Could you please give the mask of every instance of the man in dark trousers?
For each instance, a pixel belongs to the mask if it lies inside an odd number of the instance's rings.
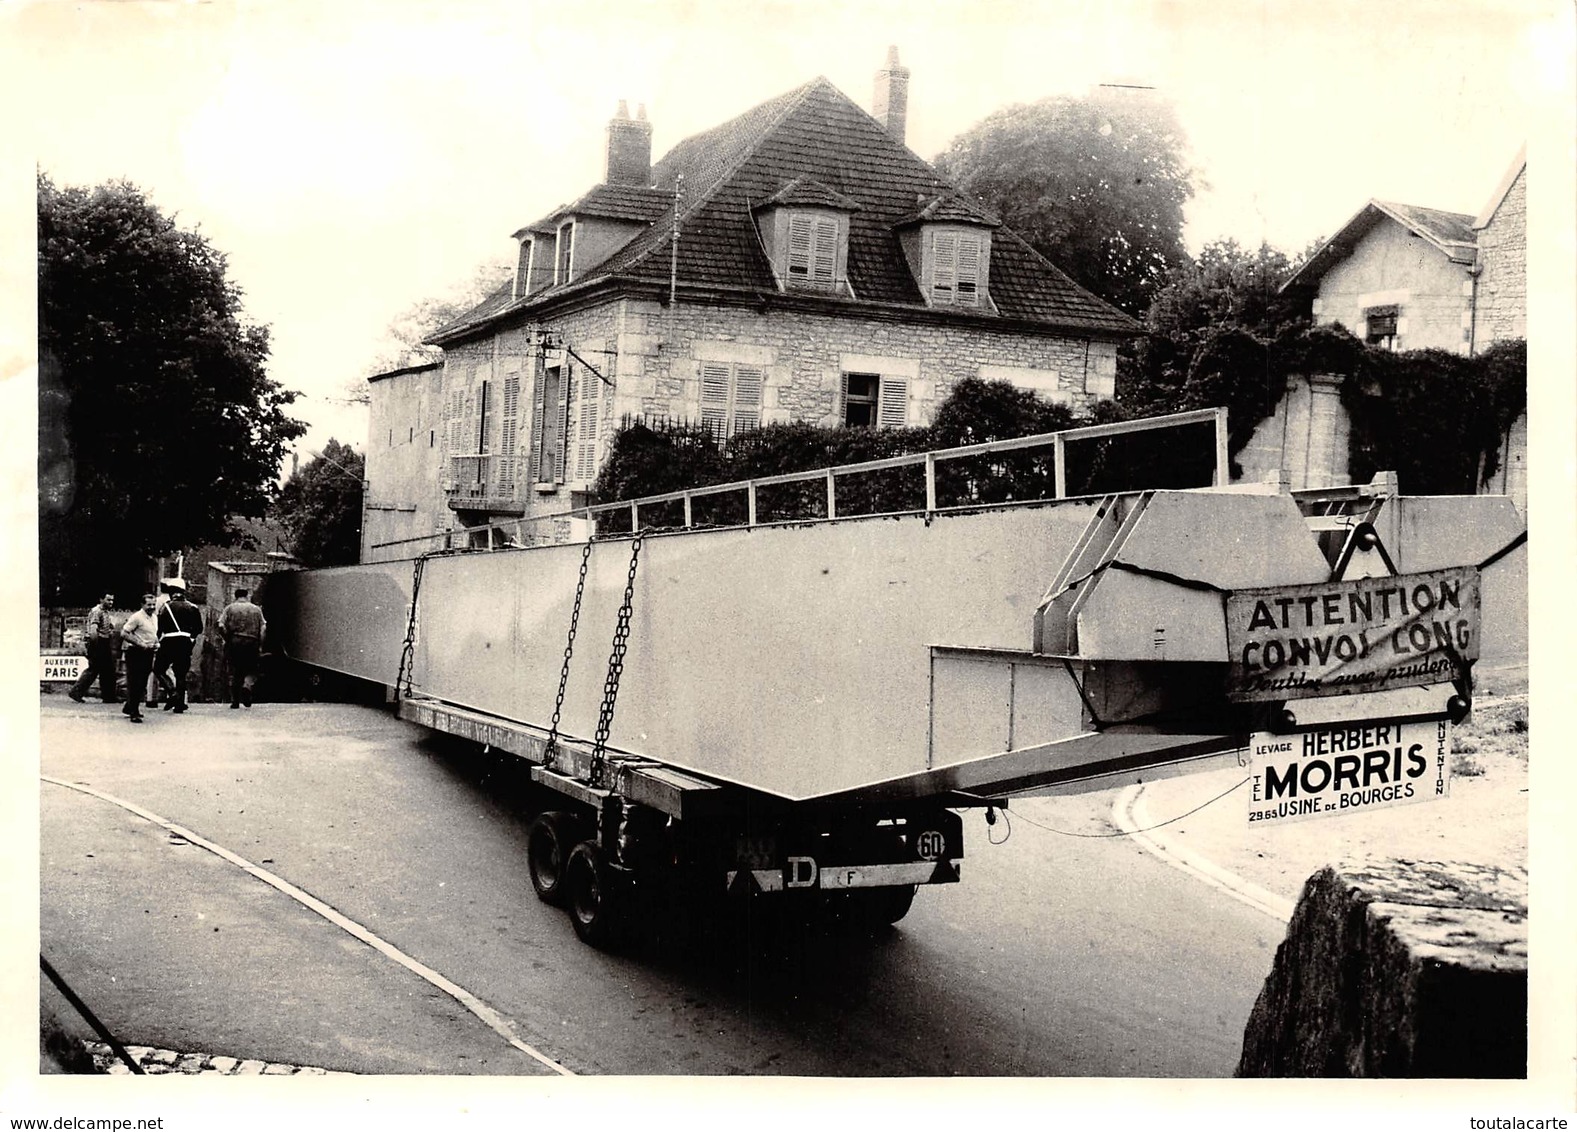
[[[87,662],[77,681],[68,691],[70,698],[79,703],[84,701],[84,696],[96,678],[99,682],[103,703],[115,703],[119,701],[116,685],[116,665],[113,644],[116,633],[111,618],[114,596],[106,592],[100,602],[89,613],[85,630],[85,638]]]
[[[179,714],[187,711],[187,681],[194,644],[204,631],[201,611],[187,599],[184,581],[177,579],[166,584],[171,594],[170,599],[157,614],[159,641],[154,670],[165,694],[164,710]]]
[[[252,703],[252,691],[259,662],[261,644],[266,630],[266,622],[259,607],[248,600],[249,590],[238,588],[235,600],[222,611],[218,627],[219,633],[224,642],[232,689],[232,709],[240,707],[243,701],[248,708]]]
[[[123,711],[135,723],[143,722],[141,711],[142,690],[146,688],[153,664],[158,637],[155,619],[156,599],[154,593],[144,594],[142,608],[130,616],[122,626],[121,635],[126,666],[127,696]]]

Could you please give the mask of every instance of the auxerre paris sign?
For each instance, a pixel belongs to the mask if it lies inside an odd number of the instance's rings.
[[[1240,590],[1226,595],[1227,636],[1231,661],[1228,676],[1227,698],[1239,701],[1279,700],[1348,694],[1447,682],[1462,677],[1479,652],[1480,590],[1478,569],[1466,567],[1424,573],[1366,578],[1310,585]]]

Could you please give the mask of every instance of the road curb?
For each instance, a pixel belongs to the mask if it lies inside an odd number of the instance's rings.
[[[1284,923],[1290,921],[1295,905],[1294,901],[1278,896],[1223,868],[1197,852],[1177,846],[1155,830],[1147,830],[1149,816],[1144,808],[1144,784],[1127,786],[1118,793],[1112,809],[1112,822],[1144,849],[1169,865],[1253,908]]]

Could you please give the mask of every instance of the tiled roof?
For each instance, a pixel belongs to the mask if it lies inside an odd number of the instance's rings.
[[[900,227],[918,223],[935,222],[947,222],[973,224],[991,227],[1000,227],[1001,221],[995,215],[955,194],[949,193],[923,202],[920,208],[899,222]]]
[[[1476,247],[1476,235],[1473,229],[1474,216],[1399,203],[1375,201],[1376,205],[1392,214],[1412,230],[1445,250]]]
[[[553,220],[572,215],[631,220],[649,223],[668,212],[673,203],[672,191],[663,191],[647,186],[601,183],[573,202],[559,207],[538,223],[527,227],[533,230],[551,229]]]
[[[776,292],[779,288],[754,227],[752,211],[794,181],[811,182],[858,207],[850,215],[847,271],[854,298],[827,297],[824,301],[856,308],[865,304],[900,304],[928,310],[899,243],[897,227],[915,214],[918,202],[935,202],[944,211],[971,214],[971,223],[993,222],[962,200],[932,167],[886,133],[881,125],[822,77],[675,146],[651,171],[657,196],[670,203],[676,184],[680,184],[680,236],[676,270],[681,284],[747,292]],[[989,292],[999,316],[1079,331],[1119,335],[1140,333],[1136,322],[1073,282],[1006,228],[993,239]],[[590,277],[537,292],[514,303],[494,298],[433,335],[438,340],[481,326],[499,314],[550,304],[556,299],[616,280],[665,285],[670,279],[672,226],[655,222],[598,266]],[[989,320],[989,313],[956,315]]]
[[[819,207],[847,211],[858,211],[860,207],[858,202],[831,189],[820,182],[808,177],[798,177],[756,207],[779,206]]]
[[[1453,262],[1468,265],[1475,263],[1477,245],[1472,216],[1406,204],[1371,200],[1318,249],[1279,289],[1283,292],[1303,288],[1316,288],[1326,272],[1349,255],[1356,243],[1386,219],[1399,224],[1434,247]]]

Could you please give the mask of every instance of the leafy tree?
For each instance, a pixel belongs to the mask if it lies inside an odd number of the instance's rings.
[[[362,488],[365,472],[364,457],[331,437],[320,455],[300,467],[283,486],[273,507],[273,516],[289,531],[294,555],[306,566],[354,565],[359,558],[362,511]]]
[[[1088,98],[1054,97],[997,111],[957,139],[934,161],[939,172],[992,209],[1037,250],[1081,284],[1137,318],[1171,271],[1188,260],[1182,238],[1184,204],[1193,195],[1192,172],[1185,155],[1186,140],[1170,106],[1154,96],[1102,94]]]
[[[86,601],[110,585],[127,595],[144,583],[147,558],[187,546],[229,542],[231,515],[263,515],[286,443],[306,427],[284,413],[297,396],[267,376],[268,329],[244,320],[240,289],[227,277],[225,257],[198,233],[181,229],[129,182],[59,189],[42,172],[38,178],[38,304],[40,371],[39,499],[41,591],[47,601]]]

